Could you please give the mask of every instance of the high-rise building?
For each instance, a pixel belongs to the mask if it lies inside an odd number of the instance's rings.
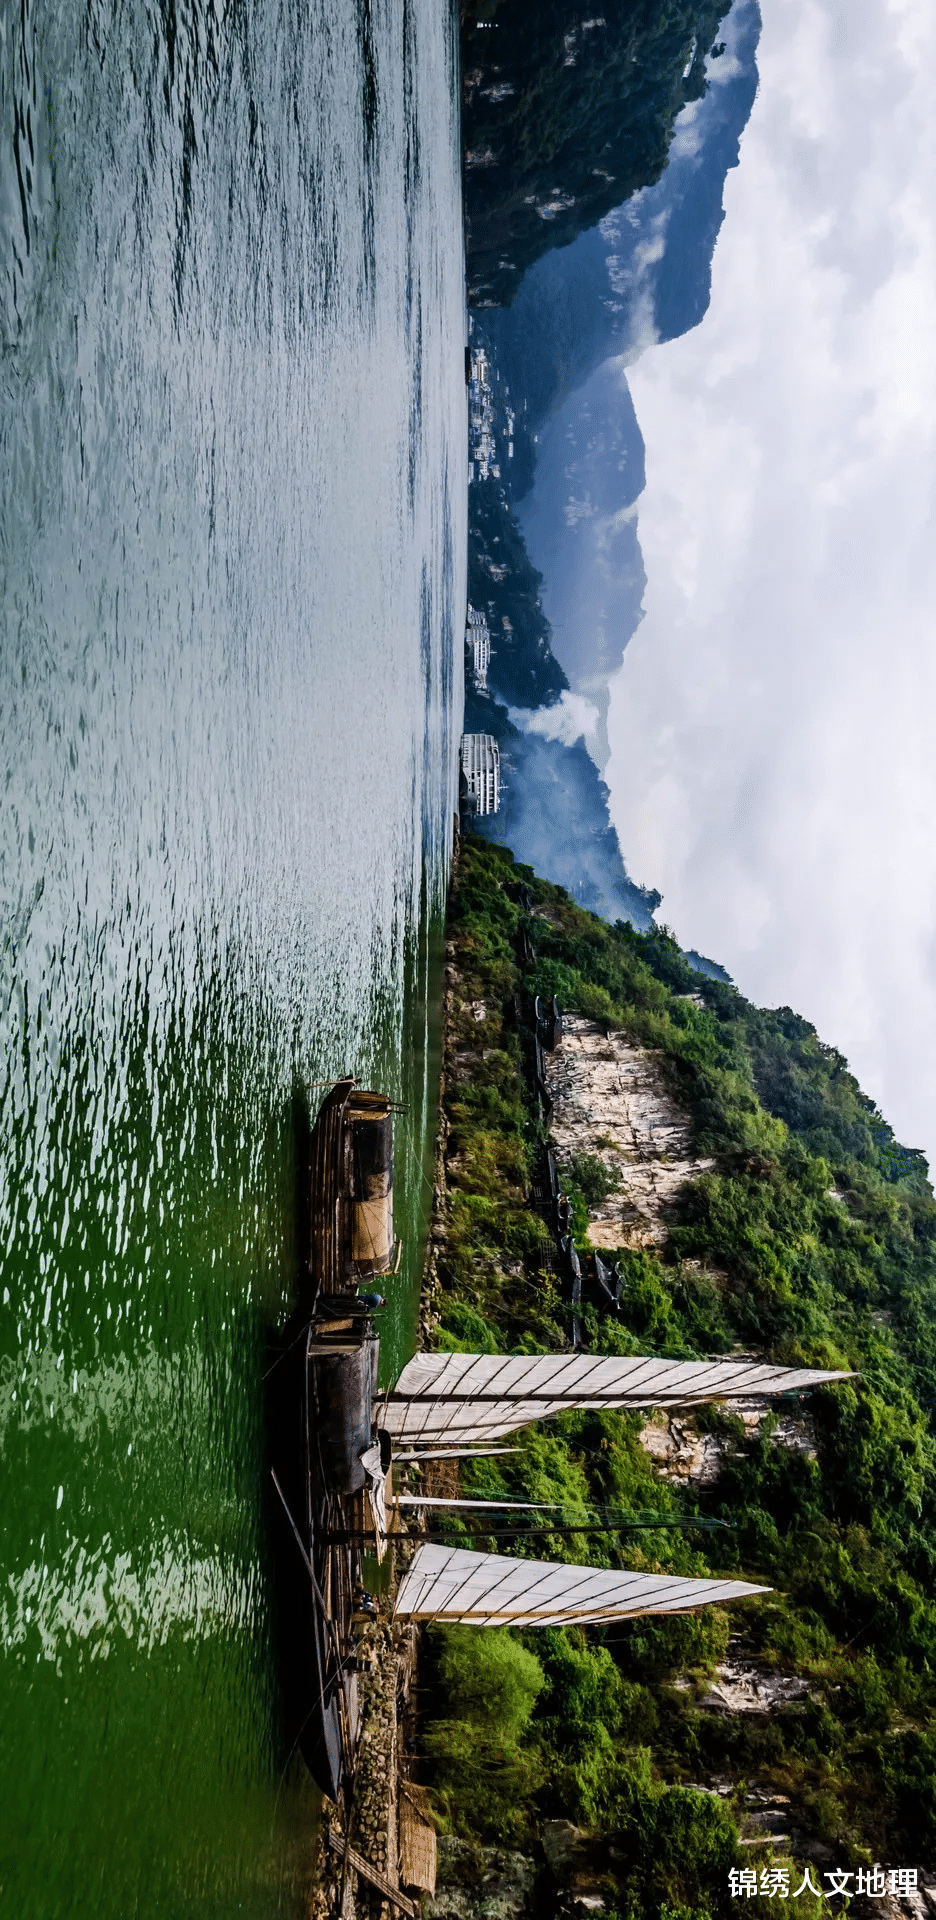
[[[465,806],[477,815],[498,812],[500,794],[499,790],[500,768],[498,744],[491,734],[463,734],[461,745],[461,781]]]
[[[487,675],[491,654],[490,633],[486,617],[469,605],[467,615],[466,642],[470,651],[476,687],[480,691],[487,693]]]

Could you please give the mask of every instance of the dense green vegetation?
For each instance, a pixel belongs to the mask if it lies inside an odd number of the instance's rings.
[[[677,113],[705,90],[704,62],[726,8],[725,0],[604,0],[600,10],[586,9],[569,0],[471,0],[462,8],[461,35],[469,298],[472,305],[508,305],[527,267],[549,248],[565,244],[663,173]]]
[[[798,1870],[807,1849],[825,1845],[829,1866],[910,1865],[936,1848],[936,1449],[936,1208],[921,1155],[900,1146],[839,1055],[789,1010],[756,1010],[732,987],[693,972],[669,933],[600,922],[489,842],[465,841],[449,922],[450,1012],[446,1052],[449,1208],[440,1260],[443,1344],[467,1350],[549,1350],[569,1343],[569,1309],[541,1262],[547,1229],[526,1202],[542,1131],[530,1105],[513,997],[521,986],[615,1025],[654,1051],[712,1169],[683,1188],[662,1250],[621,1252],[626,1294],[619,1318],[585,1312],[592,1349],[692,1357],[741,1349],[785,1363],[857,1368],[860,1378],[809,1397],[810,1451],[775,1444],[773,1415],[752,1439],[738,1418],[714,1408],[695,1417],[722,1439],[721,1475],[704,1493],[658,1479],[639,1440],[641,1417],[579,1414],[526,1433],[520,1455],[472,1463],[466,1486],[561,1503],[563,1525],[624,1516],[633,1530],[510,1538],[500,1550],[680,1572],[738,1573],[773,1587],[772,1597],[730,1610],[593,1631],[531,1632],[500,1648],[494,1685],[491,1634],[430,1635],[444,1707],[426,1731],[437,1807],[457,1832],[526,1844],[544,1818],[565,1817],[587,1829],[610,1908],[633,1919],[729,1913],[728,1866],[781,1865],[777,1849],[737,1848],[752,1790],[786,1795]],[[807,1680],[810,1691],[767,1715],[729,1716],[703,1708],[700,1697],[730,1638],[744,1660]],[[580,1241],[603,1173],[584,1156],[572,1169]],[[536,962],[521,968],[517,937],[524,927],[536,943]],[[716,1781],[733,1783],[726,1795],[699,1792]]]

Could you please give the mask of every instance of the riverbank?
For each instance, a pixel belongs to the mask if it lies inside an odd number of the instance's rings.
[[[410,1888],[399,1904],[380,1891],[379,1879],[400,1894],[400,1802],[406,1786],[403,1722],[408,1709],[416,1657],[417,1628],[393,1622],[393,1604],[400,1568],[396,1564],[388,1591],[379,1599],[377,1617],[361,1636],[357,1658],[361,1721],[350,1807],[328,1811],[323,1818],[316,1886],[309,1905],[309,1920],[332,1920],[339,1913],[347,1920],[359,1913],[371,1920],[388,1920],[408,1911],[419,1892]],[[371,1883],[352,1865],[345,1848],[357,1855],[375,1877]],[[394,1555],[409,1558],[401,1542]]]
[[[567,1628],[524,1635],[435,1628],[423,1640],[418,1762],[431,1787],[446,1882],[431,1912],[472,1914],[497,1885],[498,1912],[524,1915],[547,1886],[554,1910],[581,1896],[628,1920],[653,1920],[664,1904],[727,1920],[731,1868],[813,1873],[917,1862],[921,1886],[936,1852],[936,1608],[926,1570],[936,1559],[936,1457],[932,1443],[936,1206],[918,1167],[805,1021],[752,1008],[732,988],[694,973],[669,935],[606,926],[488,843],[467,840],[450,901],[446,950],[443,1071],[432,1218],[420,1309],[419,1344],[466,1351],[649,1353],[684,1359],[743,1352],[783,1364],[856,1367],[863,1378],[812,1396],[808,1408],[703,1410],[677,1422],[585,1411],[519,1434],[510,1456],[462,1463],[465,1494],[550,1503],[576,1528],[614,1512],[615,1528],[535,1543],[546,1557],[690,1576],[743,1575],[774,1590],[757,1605],[584,1632]],[[374,1629],[373,1768],[361,1774],[362,1844],[390,1863],[393,1795],[400,1768],[398,1661],[387,1598]],[[567,1028],[555,1052],[535,1024],[535,998],[564,1007]],[[486,1517],[449,1517],[451,1539],[487,1547]],[[358,1889],[360,1911],[376,1912],[378,1893]],[[568,1229],[556,1245],[558,1192]]]
[[[774,1412],[705,1410],[669,1426],[635,1415],[578,1414],[517,1436],[518,1453],[462,1467],[466,1495],[554,1502],[575,1525],[614,1510],[642,1527],[536,1545],[548,1557],[690,1575],[751,1577],[774,1590],[758,1605],[584,1633],[566,1629],[511,1638],[527,1692],[509,1715],[491,1677],[494,1634],[431,1634],[433,1700],[421,1734],[439,1821],[468,1847],[512,1850],[561,1880],[590,1874],[607,1911],[647,1920],[665,1903],[728,1916],[730,1867],[814,1872],[917,1862],[921,1886],[936,1852],[935,1609],[929,1570],[936,1561],[936,1453],[933,1446],[936,1206],[918,1156],[902,1148],[835,1053],[795,1014],[754,1009],[730,985],[695,972],[667,933],[607,925],[487,842],[466,840],[447,922],[444,1141],[428,1305],[434,1343],[469,1351],[562,1351],[579,1338],[588,1351],[690,1358],[741,1353],[787,1365],[855,1368],[862,1378]],[[532,1018],[554,995],[571,1019],[555,1054]],[[548,1156],[567,1208],[569,1250],[557,1256]],[[463,1531],[481,1547],[491,1543],[480,1516]]]

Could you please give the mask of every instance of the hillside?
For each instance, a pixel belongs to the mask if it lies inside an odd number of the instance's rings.
[[[462,9],[461,46],[469,304],[474,306],[509,305],[527,268],[550,248],[566,245],[636,191],[658,180],[666,165],[675,120],[682,107],[705,91],[705,58],[714,43],[726,0],[609,0],[599,12],[567,0],[546,0],[534,9],[521,0],[472,0]]]
[[[466,1351],[559,1350],[577,1333],[590,1351],[694,1357],[742,1352],[782,1363],[856,1369],[860,1377],[786,1406],[703,1410],[686,1419],[578,1413],[525,1434],[519,1454],[467,1464],[462,1486],[476,1496],[506,1492],[560,1505],[556,1531],[502,1544],[477,1521],[457,1528],[504,1551],[690,1574],[736,1574],[771,1586],[772,1597],[729,1610],[591,1631],[430,1631],[427,1658],[437,1712],[423,1727],[423,1772],[452,1842],[449,1871],[478,1878],[496,1843],[527,1861],[515,1913],[564,1910],[575,1890],[627,1920],[728,1915],[730,1868],[801,1875],[846,1872],[916,1867],[936,1860],[936,1453],[936,1208],[922,1157],[901,1147],[840,1056],[792,1011],[754,1009],[733,987],[692,970],[667,932],[603,923],[489,843],[466,840],[452,897],[447,950],[446,1193],[433,1244],[441,1345]],[[616,1272],[617,1307],[593,1292],[574,1310],[543,1204],[540,1171],[550,1129],[584,1269],[593,1237]],[[558,1048],[534,1061],[527,1015],[534,992],[576,1014]],[[890,1919],[917,1909],[890,1898]],[[602,1519],[604,1531],[559,1532]],[[883,1907],[858,1897],[856,1915]]]

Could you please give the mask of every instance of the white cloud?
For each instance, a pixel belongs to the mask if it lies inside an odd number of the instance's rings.
[[[568,746],[574,745],[579,739],[592,737],[600,719],[598,707],[581,695],[565,688],[555,706],[535,709],[510,709],[510,717],[514,725],[530,733],[537,733],[548,739],[557,740]]]
[[[647,448],[647,488],[637,508],[647,582],[644,619],[613,685],[609,720],[611,809],[631,871],[664,891],[663,915],[684,940],[725,963],[755,1000],[796,1005],[844,1052],[901,1137],[936,1157],[936,1098],[925,1063],[936,1051],[936,232],[933,212],[936,159],[930,96],[936,61],[936,10],[924,0],[770,0],[759,51],[760,90],[726,194],[726,217],[715,254],[711,311],[696,332],[649,352],[628,376]]]
[[[751,16],[756,0],[735,0],[731,10],[719,26],[717,44],[721,49],[716,57],[708,56],[705,63],[706,79],[709,88],[722,86],[738,77],[743,68],[738,49],[741,38],[749,29]],[[702,149],[703,139],[704,100],[693,100],[688,103],[677,118],[670,150],[671,157],[695,158]]]
[[[699,104],[696,100],[688,104],[677,117],[670,149],[670,157],[686,157],[693,158],[699,153],[702,143],[702,134],[700,125]]]
[[[573,494],[566,501],[563,508],[563,517],[566,525],[572,528],[584,521],[595,517],[597,509],[589,498],[581,498]]]

